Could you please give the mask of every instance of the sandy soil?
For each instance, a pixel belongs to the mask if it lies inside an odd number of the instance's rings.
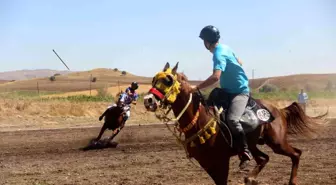
[[[89,140],[98,134],[99,128],[87,128],[65,129],[30,131],[0,132],[0,184],[31,184],[35,185],[58,184],[96,184],[149,185],[154,184],[171,185],[194,184],[200,185],[213,183],[206,173],[193,165],[185,156],[183,149],[179,147],[169,131],[162,124],[153,126],[127,126],[115,140],[120,143],[117,148],[109,148],[101,150],[82,151],[78,150],[87,144]],[[293,145],[303,150],[299,171],[298,180],[301,185],[322,185],[335,184],[336,180],[335,166],[336,162],[336,120],[333,120],[322,133],[320,137],[312,140],[300,139],[290,139]],[[284,184],[288,181],[291,165],[289,158],[273,154],[269,148],[262,146],[261,149],[270,155],[270,161],[258,178],[261,184]],[[231,159],[230,184],[236,184],[242,181],[245,172],[239,172],[237,168],[238,162],[236,157]],[[107,131],[106,136],[111,133]]]

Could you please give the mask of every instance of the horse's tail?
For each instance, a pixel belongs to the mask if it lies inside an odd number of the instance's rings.
[[[315,117],[311,117],[305,114],[303,110],[297,102],[293,102],[292,104],[282,109],[280,109],[280,111],[284,119],[286,120],[288,129],[288,134],[293,135],[303,135],[308,137],[312,137],[318,133],[319,126],[323,126],[326,121],[324,118],[328,115],[328,111],[324,114]]]

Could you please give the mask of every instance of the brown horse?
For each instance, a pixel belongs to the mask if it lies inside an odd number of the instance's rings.
[[[176,123],[175,128],[180,134],[184,134],[185,138],[184,140],[175,133],[173,134],[179,138],[189,156],[195,158],[217,185],[227,185],[229,170],[229,161],[231,157],[237,155],[236,150],[231,147],[229,134],[229,130],[221,129],[224,124],[219,122],[217,116],[212,115],[207,105],[202,101],[202,97],[200,93],[192,93],[191,88],[185,75],[177,73],[178,63],[172,70],[168,62],[161,73],[160,71],[153,79],[152,87],[144,99],[144,104],[147,110],[154,112],[161,110],[168,109],[168,111],[161,116],[166,118],[169,111],[172,110],[176,118]],[[255,179],[260,172],[265,166],[269,160],[269,156],[264,153],[257,148],[257,144],[267,144],[275,153],[290,157],[292,161],[292,168],[289,183],[291,185],[297,184],[297,172],[302,151],[290,145],[287,140],[287,135],[290,134],[296,135],[301,134],[314,133],[314,129],[312,126],[316,125],[327,113],[321,116],[315,117],[310,117],[305,114],[296,102],[285,108],[279,109],[269,104],[262,100],[256,100],[253,102],[260,107],[264,107],[273,119],[263,122],[259,120],[264,116],[258,114],[259,118],[257,126],[250,131],[246,133],[249,148],[257,164],[245,179],[246,184],[256,183]],[[245,129],[248,124],[245,123]]]

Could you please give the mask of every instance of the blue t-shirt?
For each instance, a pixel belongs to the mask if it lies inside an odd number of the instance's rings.
[[[224,89],[226,92],[231,93],[237,94],[242,93],[246,93],[248,94],[250,90],[249,88],[249,84],[248,79],[243,69],[239,63],[238,62],[233,51],[228,46],[220,44],[218,44],[214,50],[213,53],[213,69],[216,70],[221,70],[222,72],[220,78],[220,87]]]

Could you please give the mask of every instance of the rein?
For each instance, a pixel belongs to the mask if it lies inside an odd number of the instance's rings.
[[[199,139],[199,143],[202,145],[214,135],[216,134],[216,129],[218,122],[217,117],[212,115],[211,119],[204,125],[204,127],[199,130],[191,136],[187,138],[186,136],[186,132],[190,131],[196,124],[199,119],[199,116],[201,108],[202,102],[204,103],[203,96],[201,99],[197,111],[193,117],[191,121],[186,127],[182,128],[179,122],[180,119],[186,111],[190,105],[192,101],[193,97],[193,93],[190,93],[189,98],[187,103],[179,114],[176,118],[169,118],[168,115],[172,108],[171,103],[176,102],[176,96],[181,92],[178,86],[180,83],[175,80],[171,86],[165,91],[165,95],[156,89],[156,85],[157,81],[153,81],[152,84],[154,88],[150,89],[150,92],[157,96],[161,101],[168,101],[170,104],[166,105],[162,104],[158,109],[160,113],[155,113],[157,118],[163,121],[168,129],[173,135],[176,139],[178,143],[182,145],[186,153],[186,157],[196,166],[201,167],[195,164],[195,162],[191,160],[192,156],[190,154],[187,149],[188,145],[193,148],[196,147],[194,140]],[[174,129],[171,129],[168,124],[171,121],[175,122]],[[211,114],[208,107],[206,106],[206,112]],[[220,108],[219,113],[223,112],[223,108]],[[184,134],[184,139],[182,139],[182,134]],[[198,90],[199,94],[201,92]],[[167,107],[169,109],[166,111]]]
[[[214,116],[208,121],[206,125],[197,132],[190,137],[186,138],[186,135],[184,141],[182,138],[182,134],[184,134],[192,128],[194,127],[199,118],[199,115],[201,107],[201,102],[199,103],[199,107],[191,122],[185,127],[181,130],[179,120],[181,118],[187,109],[190,105],[192,101],[193,95],[194,94],[190,93],[188,102],[176,118],[169,118],[168,115],[172,109],[170,106],[167,112],[165,112],[165,110],[161,108],[159,110],[161,111],[161,115],[156,115],[159,119],[163,120],[163,121],[168,129],[170,130],[177,140],[183,147],[186,153],[189,160],[191,160],[191,156],[187,150],[187,145],[190,144],[190,147],[196,147],[195,143],[194,142],[195,139],[199,138],[199,140],[200,144],[204,144],[206,140],[210,139],[212,135],[216,134],[217,118],[216,120]],[[169,121],[173,121],[175,122],[174,126],[174,130],[173,130],[168,126],[168,122],[171,122]],[[218,111],[220,112],[223,110],[222,108]],[[192,160],[192,163],[197,166],[199,166],[194,163]],[[176,134],[178,130],[179,134]],[[210,134],[207,132],[209,130]]]

